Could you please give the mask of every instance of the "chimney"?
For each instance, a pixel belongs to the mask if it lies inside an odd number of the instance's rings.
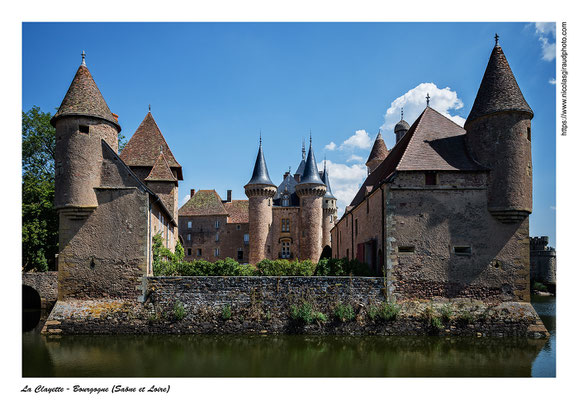
[[[232,190],[227,190],[227,201],[229,204],[232,200]]]
[[[195,189],[191,189],[190,194],[191,199],[193,197],[195,193]]]
[[[285,180],[289,174],[289,172],[285,172],[283,176],[283,180]]]
[[[114,118],[118,124],[118,115],[114,113],[111,113]]]

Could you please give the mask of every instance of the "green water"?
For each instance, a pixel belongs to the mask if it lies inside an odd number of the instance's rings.
[[[538,340],[507,338],[371,337],[301,336],[296,335],[268,336],[151,335],[147,336],[66,336],[59,339],[46,338],[35,332],[23,333],[23,377],[57,376],[62,377],[322,377],[371,377],[522,376],[555,376],[555,297],[535,299],[535,306],[553,336],[548,340]]]

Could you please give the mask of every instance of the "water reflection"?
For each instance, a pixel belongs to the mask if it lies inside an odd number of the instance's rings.
[[[553,312],[547,327],[552,329],[554,341],[517,338],[369,337],[301,336],[297,335],[265,336],[154,335],[148,336],[64,336],[58,339],[31,333],[23,333],[23,376],[148,377],[241,377],[246,376],[269,377],[343,377],[366,376],[376,377],[465,376],[550,376],[555,373],[555,301],[544,302],[544,307]]]

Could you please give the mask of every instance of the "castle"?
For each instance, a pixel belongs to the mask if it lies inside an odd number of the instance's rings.
[[[449,298],[464,297],[506,301],[529,301],[530,261],[529,218],[532,208],[531,121],[533,112],[525,100],[496,36],[496,43],[492,51],[473,106],[463,128],[429,106],[429,94],[425,109],[410,127],[403,119],[395,126],[396,144],[389,152],[381,137],[377,138],[367,163],[369,174],[332,232],[333,256],[352,258],[368,263],[376,272],[384,270],[388,298],[398,300],[439,297]]]
[[[178,183],[183,174],[150,111],[119,156],[117,135],[120,131],[117,116],[110,111],[83,60],[57,113],[51,121],[56,129],[56,206],[60,218],[58,270],[59,299],[100,297],[143,298],[142,278],[152,275],[152,236],[160,232],[166,247],[172,250],[180,237],[188,259],[230,257],[254,264],[265,258],[310,259],[318,262],[324,247],[335,257],[355,258],[370,265],[378,276],[383,274],[388,300],[440,297],[464,297],[518,301],[529,301],[529,215],[532,211],[531,110],[524,99],[497,38],[474,103],[463,129],[428,105],[411,126],[402,119],[395,127],[397,142],[389,151],[379,134],[367,162],[368,175],[342,217],[336,222],[337,205],[330,187],[328,170],[319,172],[311,143],[294,175],[287,171],[278,187],[271,181],[260,142],[252,176],[244,187],[248,200],[232,200],[230,191],[225,202],[213,191],[192,191],[191,199],[178,210]]]
[[[245,192],[249,200],[232,200],[230,189],[227,193],[227,199],[223,201],[214,190],[191,190],[191,197],[179,210],[179,233],[185,249],[185,260],[204,259],[211,261],[230,257],[238,261],[256,264],[263,259],[310,259],[315,262],[319,260],[323,248],[330,253],[331,249],[331,239],[330,232],[337,219],[337,200],[331,190],[328,171],[325,164],[323,171],[317,171],[317,165],[311,143],[308,154],[302,147],[302,158],[295,173],[285,172],[282,181],[278,187],[274,185],[269,175],[261,142],[251,178],[245,186]]]

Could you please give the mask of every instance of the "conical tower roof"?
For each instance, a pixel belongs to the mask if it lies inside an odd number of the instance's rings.
[[[178,179],[182,181],[182,168],[176,160],[150,111],[149,111],[133,135],[120,154],[121,159],[128,165],[132,167],[153,167],[157,161],[159,153],[163,153],[170,168],[176,169]]]
[[[305,164],[304,171],[299,184],[311,183],[318,184],[325,184],[320,177],[312,147],[311,143]]]
[[[115,125],[120,132],[121,128],[116,119],[112,114],[101,93],[93,79],[91,73],[83,62],[78,69],[66,94],[57,112],[50,121],[54,127],[56,121],[60,118],[68,116],[86,116],[99,118],[107,121]]]
[[[254,168],[252,176],[250,180],[247,185],[257,184],[266,185],[270,185],[275,186],[270,179],[268,171],[263,152],[261,143],[260,142],[258,154],[256,159]]]
[[[331,190],[330,184],[327,167],[325,162],[324,166],[324,170],[322,176],[322,180],[324,184],[325,184],[327,188],[324,198],[335,199],[336,199]]]
[[[383,161],[387,156],[389,152],[384,141],[380,131],[377,136],[369,156],[366,165],[375,160]]]
[[[394,129],[394,133],[396,133],[402,131],[408,131],[410,127],[410,126],[405,120],[401,119],[395,126]]]
[[[466,121],[465,126],[472,121],[482,116],[503,111],[517,111],[526,112],[533,116],[533,112],[527,103],[517,83],[502,49],[500,45],[496,43],[496,45],[493,49],[475,100],[471,111]]]
[[[146,181],[157,181],[172,182],[176,182],[177,180],[172,172],[163,152],[161,152],[158,157],[151,171],[145,180]]]

